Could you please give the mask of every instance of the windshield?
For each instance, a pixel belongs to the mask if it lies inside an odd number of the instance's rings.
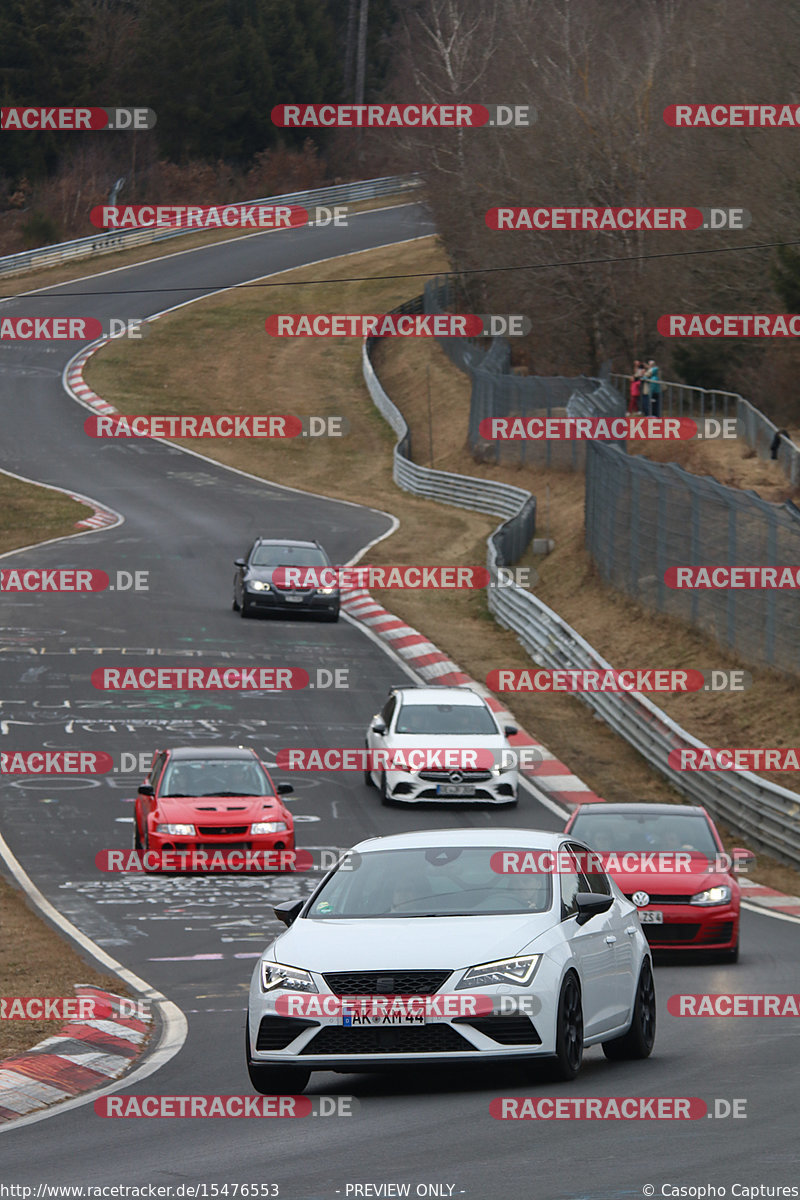
[[[497,735],[498,731],[490,712],[482,705],[414,704],[404,704],[398,716],[395,730],[396,734],[431,735]]]
[[[579,815],[570,831],[598,852],[693,851],[713,859],[718,852],[708,822],[701,814],[684,814],[677,808],[675,814],[607,813],[594,812]]]
[[[160,790],[161,797],[248,796],[272,795],[273,790],[264,771],[255,761],[231,759],[200,759],[196,760],[179,760],[169,763]]]
[[[262,545],[255,550],[250,559],[250,565],[265,567],[292,566],[320,567],[329,565],[327,557],[321,549],[313,547],[278,546]]]
[[[547,874],[500,874],[490,867],[492,856],[501,852],[502,847],[441,847],[429,848],[381,850],[359,856],[339,867],[313,899],[307,916],[314,919],[377,918],[416,918],[457,915],[523,914],[547,912],[551,905],[551,877]]]

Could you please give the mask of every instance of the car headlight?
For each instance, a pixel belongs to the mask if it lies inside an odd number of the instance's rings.
[[[690,899],[690,904],[695,905],[705,905],[705,906],[726,904],[730,902],[732,893],[730,887],[726,885],[717,885],[693,895]]]
[[[251,825],[251,834],[255,835],[262,834],[268,834],[286,831],[288,827],[285,821],[267,821],[255,823]]]
[[[338,589],[334,587],[320,587],[316,589],[320,595],[330,595],[337,591]]]
[[[523,957],[498,960],[474,966],[468,969],[456,986],[456,990],[499,984],[511,983],[520,986],[527,986],[533,978],[541,960],[541,954]]]
[[[270,590],[270,584],[264,581],[255,579],[257,580],[247,580],[246,586],[250,589],[256,591],[261,591]]]
[[[267,992],[280,988],[292,991],[310,993],[316,993],[318,990],[310,973],[303,969],[267,961],[261,961],[261,986],[263,991]]]
[[[196,830],[194,824],[178,823],[165,823],[156,825],[156,832],[160,834],[165,834],[173,836],[196,836]]]

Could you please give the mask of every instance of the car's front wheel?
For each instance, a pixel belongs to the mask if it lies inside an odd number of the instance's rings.
[[[656,1002],[654,981],[649,960],[645,959],[639,976],[631,1024],[627,1032],[622,1036],[603,1043],[602,1048],[607,1059],[615,1061],[629,1059],[639,1059],[648,1057],[652,1051],[655,1039],[656,1019]]]
[[[239,610],[241,618],[244,619],[251,617],[251,608],[247,601],[245,594],[243,593],[241,604]]]
[[[247,1065],[250,1081],[254,1089],[262,1095],[297,1095],[303,1092],[309,1081],[311,1071],[300,1067],[253,1063],[250,1059],[250,1052],[248,1022],[245,1026],[245,1044]]]
[[[387,782],[386,773],[382,771],[379,791],[380,789],[381,802],[384,807],[392,807],[392,801],[389,795]]]
[[[584,1041],[584,1027],[580,986],[578,978],[574,972],[569,972],[562,985],[558,1006],[556,1029],[556,1046],[555,1055],[550,1064],[552,1078],[559,1081],[569,1081],[576,1077],[582,1064]]]

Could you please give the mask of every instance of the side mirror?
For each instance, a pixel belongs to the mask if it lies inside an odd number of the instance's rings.
[[[519,731],[517,727],[513,725],[504,725],[504,733],[506,737],[515,736]]]
[[[294,793],[293,785],[286,783],[279,783],[276,788],[276,795],[286,795]]]
[[[386,726],[383,722],[379,721],[371,725],[371,731],[379,735],[384,735],[386,732]]]
[[[152,786],[148,784],[141,784],[138,789],[138,793],[145,796],[154,796],[154,790]]]
[[[731,851],[731,856],[733,860],[732,869],[734,874],[742,873],[746,874],[756,862],[756,857],[753,852],[746,848],[738,847],[734,847]]]
[[[247,566],[246,560],[242,558],[238,558],[237,560],[234,560],[234,565],[238,567],[243,568]]]
[[[277,918],[289,928],[297,918],[305,902],[304,900],[289,902],[285,902],[273,906],[273,910]]]
[[[613,896],[594,893],[577,893],[576,900],[578,909],[577,924],[581,926],[594,917],[608,911],[613,905]]]

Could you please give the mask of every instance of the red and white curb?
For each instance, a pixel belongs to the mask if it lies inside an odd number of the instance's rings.
[[[421,633],[381,606],[366,589],[353,589],[343,593],[342,606],[351,617],[366,626],[428,683],[444,686],[467,686],[483,695],[502,723],[518,724],[508,709],[485,687],[463,671]],[[575,805],[603,800],[539,741],[523,730],[508,739],[512,746],[533,746],[542,760],[532,769],[522,769],[522,774],[529,779],[557,805]]]
[[[63,1026],[59,1035],[49,1037],[24,1053],[0,1062],[0,1124],[12,1121],[84,1092],[103,1086],[125,1074],[141,1055],[150,1035],[150,1020],[118,1016],[120,996],[89,986],[75,985],[77,995],[91,997],[103,1002],[113,1013],[109,1018],[70,1021]]]
[[[64,375],[64,384],[78,401],[93,411],[104,414],[113,414],[117,412],[116,408],[92,391],[83,379],[83,370],[86,363],[94,353],[112,339],[103,338],[89,346],[69,363]],[[106,528],[119,523],[119,516],[94,505],[94,510],[91,516],[75,523],[78,527],[93,529]],[[66,493],[73,499],[85,504],[87,499],[72,493]]]
[[[789,896],[739,875],[737,879],[742,892],[742,900],[759,907],[784,915],[800,919],[800,897]]]
[[[114,406],[91,390],[83,378],[83,369],[91,357],[103,346],[113,339],[103,338],[91,344],[76,357],[71,360],[65,373],[65,383],[79,401],[94,411],[104,414],[114,414],[118,411]]]

